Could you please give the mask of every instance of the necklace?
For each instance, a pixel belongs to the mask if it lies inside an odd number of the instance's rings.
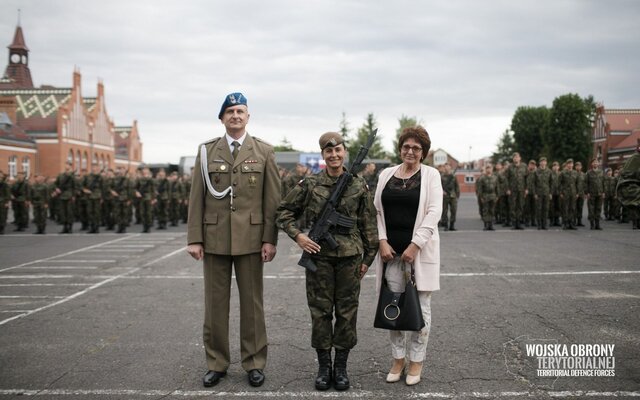
[[[406,189],[407,187],[407,181],[412,177],[414,172],[411,169],[410,173],[406,179],[402,176],[407,175],[406,167],[403,175],[399,178],[403,181],[403,189]],[[403,166],[404,168],[404,165]]]

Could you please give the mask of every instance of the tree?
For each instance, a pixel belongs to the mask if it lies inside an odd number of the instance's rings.
[[[592,116],[595,112],[594,110],[595,106],[592,95],[583,100],[576,94],[565,94],[554,99],[549,118],[549,125],[545,139],[549,152],[549,156],[554,160],[562,162],[568,158],[572,158],[576,161],[581,161],[583,165],[587,165],[592,151],[591,140]]]
[[[293,148],[291,144],[286,137],[284,137],[279,145],[274,146],[274,151],[279,152],[293,152],[298,151]]]
[[[423,123],[422,122],[418,122],[417,117],[408,117],[403,114],[398,120],[399,124],[399,128],[396,131],[396,135],[393,141],[392,156],[391,155],[392,162],[398,164],[402,162],[399,155],[398,150],[398,141],[400,136],[405,128],[410,127],[414,127],[418,125]]]
[[[373,113],[369,113],[366,118],[364,123],[358,130],[356,137],[348,142],[348,146],[349,160],[354,160],[361,147],[366,144],[369,134],[378,127]],[[386,154],[380,142],[381,137],[378,133],[369,151],[367,157],[372,159],[379,158],[385,158]]]
[[[350,138],[350,134],[351,128],[350,130],[349,124],[346,118],[346,113],[342,111],[342,118],[340,122],[339,129],[340,134],[341,134],[345,141],[347,147],[349,146]]]
[[[491,157],[493,163],[502,162],[506,160],[511,160],[513,152],[515,151],[515,144],[513,138],[508,129],[506,129],[498,142],[496,152],[493,153]]]
[[[532,159],[537,159],[543,154],[544,148],[544,139],[549,119],[549,110],[546,106],[534,107],[522,106],[517,109],[512,119],[511,125],[511,129],[514,133],[513,136],[516,151],[518,151],[525,163]]]

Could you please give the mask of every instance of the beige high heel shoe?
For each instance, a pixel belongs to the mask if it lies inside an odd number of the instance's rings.
[[[404,370],[405,363],[405,359],[394,359],[394,363],[391,369],[386,378],[386,382],[391,383],[397,382],[399,381]],[[401,364],[399,363],[402,363],[400,369],[399,367],[399,372],[395,373],[391,371],[397,370],[397,366]]]
[[[405,382],[407,386],[411,386],[415,385],[420,382],[423,363],[420,363],[410,362],[407,373]],[[416,366],[419,366],[419,368],[416,372]]]

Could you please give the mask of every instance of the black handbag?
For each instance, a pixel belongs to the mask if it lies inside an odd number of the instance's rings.
[[[374,323],[374,327],[389,330],[414,331],[420,331],[425,325],[415,283],[415,278],[413,266],[411,268],[410,278],[408,279],[403,293],[392,292],[388,285],[386,278],[386,270],[387,264],[383,263],[382,282],[376,312]]]

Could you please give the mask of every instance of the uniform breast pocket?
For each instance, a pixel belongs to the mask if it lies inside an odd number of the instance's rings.
[[[216,190],[223,190],[227,188],[230,184],[229,172],[230,166],[223,162],[213,162],[208,164],[208,169],[209,175],[211,182]]]
[[[258,162],[253,163],[245,163],[241,165],[240,169],[242,177],[243,183],[249,188],[255,188],[262,187],[263,178],[264,164]]]

